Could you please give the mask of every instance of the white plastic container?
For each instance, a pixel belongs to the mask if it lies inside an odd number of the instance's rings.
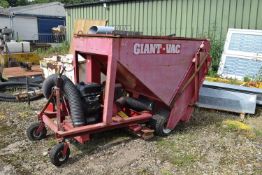
[[[5,47],[4,52],[8,53],[6,52],[13,53],[29,53],[30,51],[30,43],[28,42],[22,42],[10,41],[12,42],[7,42],[6,44],[8,48],[8,51]]]
[[[5,48],[4,52],[5,52],[8,53],[6,52],[13,53],[17,53],[22,52],[22,44],[15,41],[10,41],[12,42],[8,42],[6,43],[8,50]]]
[[[28,53],[29,51],[30,53],[30,42],[20,42],[22,45],[22,52]]]

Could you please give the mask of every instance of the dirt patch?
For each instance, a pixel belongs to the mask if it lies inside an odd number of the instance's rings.
[[[146,141],[131,135],[123,129],[114,130],[109,132],[100,133],[93,136],[91,141],[83,145],[75,143],[71,143],[71,155],[68,163],[58,168],[52,165],[47,154],[48,149],[55,145],[56,141],[53,137],[52,133],[48,130],[48,138],[37,142],[31,142],[26,138],[25,133],[26,128],[36,119],[36,111],[40,110],[46,100],[40,100],[35,102],[29,107],[24,103],[20,104],[16,103],[0,103],[1,107],[0,112],[0,174],[73,174],[139,174],[143,175],[150,174],[162,174],[166,175],[173,174],[262,174],[262,120],[261,109],[257,111],[257,115],[249,117],[243,121],[239,121],[238,115],[214,111],[210,110],[196,109],[192,119],[189,123],[180,124],[170,136],[165,138],[157,137],[150,141]],[[242,122],[249,127],[253,134],[251,138],[244,132],[240,132],[236,129],[229,129],[224,126],[227,120]]]

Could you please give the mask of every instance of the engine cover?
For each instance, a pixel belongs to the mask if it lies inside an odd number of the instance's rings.
[[[94,83],[88,83],[86,84],[82,82],[81,83],[77,85],[78,90],[79,90],[82,97],[82,102],[84,109],[85,114],[86,116],[86,120],[88,124],[98,122],[96,121],[100,120],[101,109],[101,105],[100,100],[102,93],[102,87],[100,84]]]

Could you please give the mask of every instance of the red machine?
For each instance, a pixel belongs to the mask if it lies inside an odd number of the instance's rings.
[[[87,59],[86,76],[86,82],[79,85],[78,89],[82,94],[81,98],[75,98],[76,91],[71,91],[73,87],[67,79],[61,75],[52,78],[52,83],[46,91],[48,102],[38,116],[38,123],[34,123],[28,128],[27,133],[30,140],[40,140],[46,136],[46,130],[45,126],[49,127],[54,132],[60,143],[51,149],[50,154],[51,161],[54,165],[58,166],[67,161],[70,153],[69,144],[65,139],[73,138],[82,144],[90,139],[90,134],[121,127],[127,127],[133,131],[146,137],[148,133],[154,133],[161,136],[166,136],[173,130],[179,121],[188,121],[193,111],[193,107],[198,98],[199,91],[212,59],[209,54],[210,44],[208,40],[204,39],[181,38],[175,37],[128,36],[100,35],[78,35],[74,37],[74,54],[75,84],[79,84],[78,57],[79,53]],[[87,108],[93,105],[94,101],[90,100],[91,96],[99,100],[100,106],[95,118],[89,117],[90,113],[81,111],[80,107]],[[87,99],[86,107],[78,102],[86,98],[85,93],[92,94]],[[90,92],[97,88],[101,88],[101,94]],[[101,73],[105,74],[105,81],[101,81]]]

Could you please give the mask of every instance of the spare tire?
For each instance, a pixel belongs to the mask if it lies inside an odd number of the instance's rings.
[[[63,75],[62,76],[62,91],[69,103],[70,110],[72,122],[75,127],[80,126],[82,126],[86,124],[86,121],[84,116],[84,112],[81,99],[81,95],[79,91],[70,79]],[[58,75],[54,74],[47,77],[47,78],[44,82],[42,87],[44,96],[48,99],[52,93],[52,90],[54,86],[55,86],[57,81]]]

